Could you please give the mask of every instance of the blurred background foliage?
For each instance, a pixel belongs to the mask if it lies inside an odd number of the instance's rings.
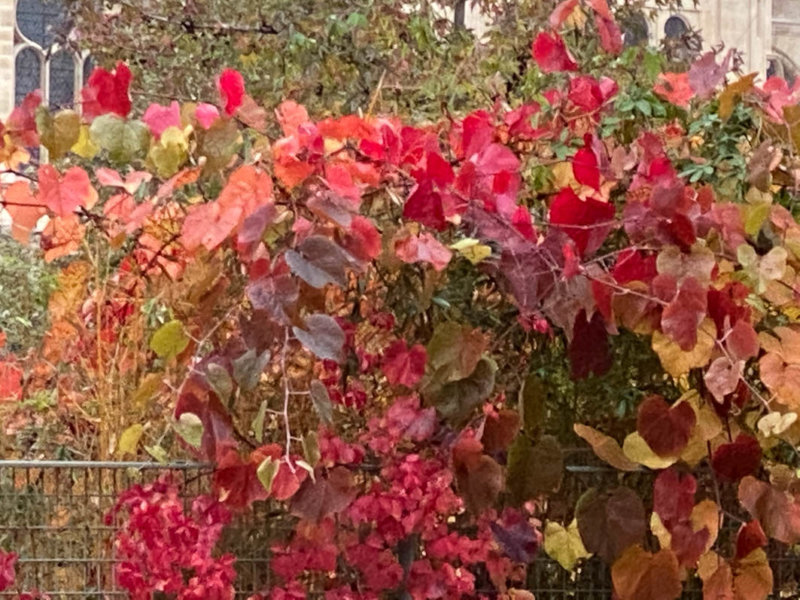
[[[145,0],[71,0],[68,7],[77,32],[70,41],[91,52],[98,63],[108,66],[121,59],[137,71],[133,88],[140,105],[166,99],[216,100],[213,79],[225,66],[239,69],[245,76],[249,92],[259,104],[271,107],[288,98],[306,105],[313,116],[369,111],[391,113],[417,120],[440,117],[442,109],[456,113],[491,104],[497,97],[520,98],[536,89],[533,70],[528,69],[533,32],[542,27],[557,2],[553,0],[424,0],[414,3],[391,0],[237,0],[161,0],[152,3]],[[642,41],[641,28],[644,0],[617,0],[615,9],[630,42]],[[660,0],[648,6],[680,5],[680,0]],[[582,41],[597,45],[596,35]],[[480,31],[468,28],[481,21]]]

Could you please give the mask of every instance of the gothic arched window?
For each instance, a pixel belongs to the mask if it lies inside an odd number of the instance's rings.
[[[664,26],[664,36],[670,39],[679,39],[688,33],[690,29],[686,21],[681,16],[673,15],[668,18]]]
[[[39,88],[42,92],[44,103],[51,108],[73,107],[80,88],[85,79],[84,75],[87,59],[63,44],[69,27],[64,0],[17,0],[15,8],[15,62],[14,95],[15,103],[19,104],[26,95]]]

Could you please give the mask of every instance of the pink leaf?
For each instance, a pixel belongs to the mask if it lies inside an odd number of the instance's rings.
[[[153,134],[156,138],[160,137],[165,130],[169,127],[181,127],[180,107],[177,101],[173,101],[169,106],[163,106],[155,103],[150,105],[145,112],[142,120],[150,129]]]
[[[431,264],[436,271],[441,271],[446,267],[452,257],[452,252],[429,233],[426,232],[416,236],[407,231],[404,236],[394,241],[394,249],[395,253],[400,260],[407,263],[427,262]]]

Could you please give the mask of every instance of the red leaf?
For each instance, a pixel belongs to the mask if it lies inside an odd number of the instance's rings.
[[[318,522],[330,515],[339,513],[346,509],[356,497],[357,489],[354,484],[352,475],[346,467],[336,466],[325,476],[318,476],[316,480],[307,479],[292,498],[291,513],[301,518]]]
[[[10,552],[0,551],[0,592],[8,589],[15,584],[16,577],[16,573],[15,569],[18,556],[15,552]]]
[[[242,105],[244,100],[245,90],[244,80],[241,74],[234,69],[227,68],[223,71],[218,80],[217,85],[220,96],[224,104],[224,110],[229,117],[234,114]]]
[[[563,40],[558,33],[541,32],[535,39],[531,48],[532,55],[542,72],[547,73],[562,71],[576,71],[578,66],[567,49]]]
[[[735,360],[747,360],[758,355],[759,349],[759,344],[757,334],[752,326],[748,321],[742,320],[738,320],[726,337],[726,345],[729,352]]]
[[[219,400],[217,396],[208,391],[198,382],[193,379],[189,379],[182,389],[175,408],[174,416],[178,420],[183,413],[192,413],[199,418],[203,426],[203,433],[200,447],[197,453],[205,460],[214,461],[229,448],[233,435],[233,428],[230,416]]]
[[[36,121],[36,113],[42,101],[42,96],[41,91],[37,90],[26,95],[21,104],[13,109],[5,124],[5,133],[2,124],[0,124],[0,148],[3,148],[2,139],[2,134],[7,133],[11,138],[14,143],[28,148],[32,148],[40,145]]]
[[[591,187],[596,190],[600,190],[600,173],[598,159],[592,147],[592,140],[591,135],[586,134],[584,146],[578,150],[572,159],[573,172],[576,180],[581,184]]]
[[[219,495],[220,501],[235,509],[242,509],[251,506],[254,501],[268,499],[269,494],[260,481],[257,475],[257,470],[260,463],[257,457],[252,456],[246,461],[240,456],[238,450],[232,447],[228,447],[218,463],[214,472],[214,485]]]
[[[617,282],[621,284],[625,284],[634,281],[638,281],[649,283],[658,274],[656,266],[656,255],[644,255],[641,251],[629,248],[622,251],[618,256],[612,271],[612,275]]]
[[[486,452],[492,454],[499,451],[507,450],[514,439],[519,432],[521,421],[520,414],[515,410],[506,409],[496,412],[493,411],[487,415],[483,425],[483,432],[480,440],[483,445]]]
[[[81,167],[73,167],[68,169],[61,178],[55,168],[49,164],[45,164],[39,167],[39,199],[41,203],[49,208],[56,216],[69,217],[79,208],[91,209],[97,201],[98,197],[97,191],[93,188],[87,173]]]
[[[590,198],[582,201],[571,188],[564,188],[555,197],[550,206],[550,221],[552,225],[558,226],[574,241],[581,256],[586,256],[596,251],[602,244],[614,225],[613,221],[615,210],[613,204]]]
[[[670,531],[677,525],[689,521],[694,505],[694,500],[697,489],[697,482],[691,474],[680,475],[673,467],[660,473],[654,482],[653,497],[653,509],[658,515],[665,527]]]
[[[700,557],[706,550],[706,545],[711,534],[706,526],[696,532],[690,522],[682,522],[672,528],[671,533],[671,548],[675,553],[681,566],[691,568],[695,566]]]
[[[736,543],[736,559],[742,559],[748,556],[754,550],[766,546],[768,540],[760,523],[758,520],[754,520],[742,525],[738,531]]]
[[[441,231],[447,227],[447,218],[456,214],[454,201],[448,189],[455,179],[453,170],[449,163],[437,152],[426,152],[424,162],[424,168],[413,170],[412,175],[417,182],[405,203],[403,213],[403,218],[414,220],[428,227]]]
[[[459,492],[463,498],[468,509],[477,516],[493,505],[505,484],[505,477],[503,468],[491,457],[482,452],[483,448],[482,444],[472,436],[472,432],[468,430],[459,439],[453,449],[452,458],[453,468]]]
[[[99,67],[94,69],[81,93],[83,115],[91,119],[104,114],[112,113],[124,118],[129,114],[132,105],[129,95],[129,87],[132,77],[130,69],[123,62],[118,62],[115,70],[111,72]]]
[[[755,473],[761,464],[762,452],[758,440],[748,435],[740,433],[733,442],[721,445],[713,453],[711,462],[716,475],[723,481],[735,482],[744,477]]]
[[[800,505],[790,496],[769,484],[759,480],[751,476],[747,476],[740,482],[738,490],[738,498],[743,507],[756,519],[760,521],[764,531],[769,537],[786,544],[792,545],[800,542]]]
[[[591,373],[598,377],[604,374],[612,367],[612,359],[609,349],[608,336],[603,318],[599,313],[595,312],[590,320],[586,317],[585,310],[581,310],[575,318],[572,338],[568,351],[572,378],[577,380],[587,378]]]
[[[382,370],[391,385],[403,385],[412,389],[419,382],[424,374],[427,357],[426,349],[421,344],[417,344],[409,349],[405,340],[396,340],[385,350],[383,359]]]
[[[662,313],[661,324],[662,331],[673,339],[683,351],[691,351],[697,343],[698,327],[706,315],[707,307],[707,290],[693,277],[687,277],[683,282],[676,296],[664,309]]]
[[[380,255],[382,247],[380,234],[371,220],[365,217],[356,214],[351,220],[349,229],[345,238],[342,242],[342,247],[352,256],[356,259],[366,263],[376,258]]]
[[[680,402],[671,408],[662,397],[657,395],[650,395],[639,406],[637,417],[637,430],[654,452],[660,456],[668,457],[677,455],[686,447],[696,422],[696,415],[690,405],[685,402]]]
[[[652,91],[673,104],[680,107],[687,108],[691,100],[694,96],[694,92],[690,86],[688,73],[660,73],[659,78]]]
[[[606,18],[598,13],[595,18],[595,22],[600,40],[601,47],[608,53],[614,55],[619,55],[623,48],[623,40],[621,31],[616,21],[612,18]]]

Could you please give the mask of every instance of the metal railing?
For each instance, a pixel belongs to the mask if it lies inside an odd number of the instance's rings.
[[[140,462],[59,461],[14,461],[0,461],[0,547],[19,553],[16,588],[0,594],[0,598],[14,596],[17,592],[35,589],[48,594],[53,600],[78,598],[96,600],[126,598],[127,594],[116,585],[113,570],[115,562],[113,543],[115,524],[105,525],[104,517],[115,502],[119,493],[134,484],[150,482],[167,472],[172,472],[188,508],[192,498],[209,490],[211,470],[209,465],[194,463],[163,464]],[[237,519],[226,529],[220,544],[223,551],[232,552],[237,558],[237,598],[245,598],[270,586],[269,551],[270,543],[286,532],[287,521],[274,518],[274,507],[263,504]],[[529,570],[528,588],[538,600],[606,600],[612,596],[609,570],[597,559],[587,561],[574,573],[568,573],[542,553]],[[590,464],[571,464],[568,468],[561,492],[551,500],[551,512],[568,511],[575,498],[591,486],[613,484],[620,474],[607,468]],[[778,590],[796,589],[800,578],[800,558],[786,548],[770,547],[770,561],[775,573],[776,597],[796,598],[800,595],[777,595]],[[652,473],[642,472],[624,476],[626,484],[638,489],[648,489],[652,482]],[[703,597],[698,581],[689,581],[682,597],[699,600]]]

